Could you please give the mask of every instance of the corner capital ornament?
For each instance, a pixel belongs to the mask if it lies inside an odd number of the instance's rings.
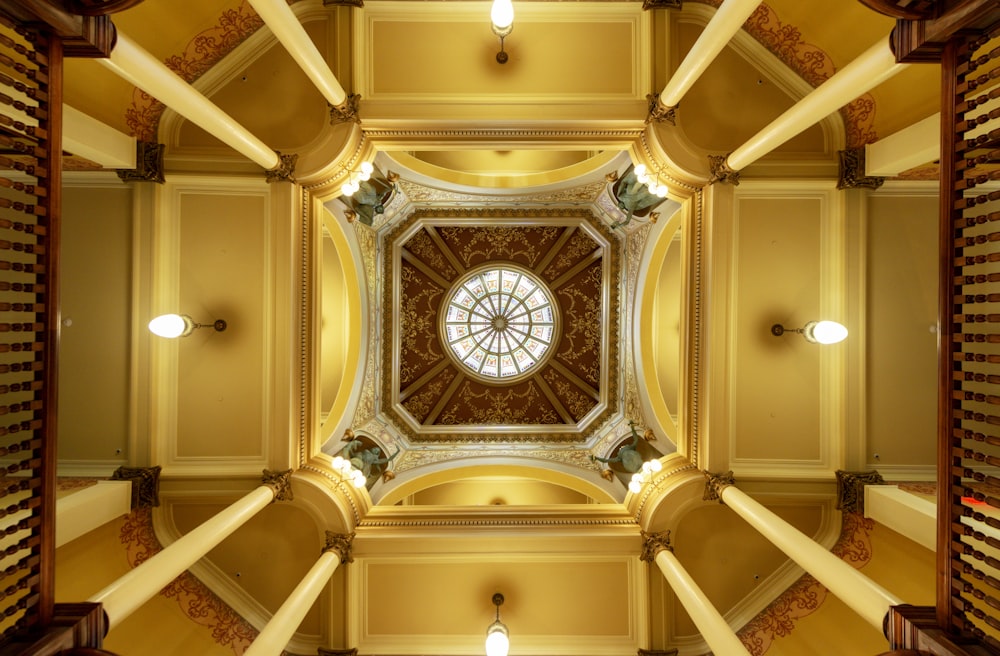
[[[673,550],[669,537],[670,531],[651,533],[642,532],[643,546],[640,558],[643,562],[654,562],[657,555],[660,551],[667,550],[672,552]]]
[[[150,467],[134,467],[120,466],[112,474],[109,480],[126,480],[131,482],[131,509],[159,506],[159,478],[161,469],[159,465]]]
[[[866,161],[866,152],[864,146],[857,148],[838,151],[839,165],[838,189],[855,188],[862,188],[877,189],[884,183],[885,177],[865,175]]]
[[[676,114],[677,106],[668,106],[662,103],[660,99],[660,94],[651,93],[646,96],[648,103],[648,113],[644,123],[648,124],[652,122],[658,123],[667,122],[672,125],[676,125]]]
[[[350,122],[361,123],[359,113],[359,105],[361,98],[360,94],[349,94],[341,105],[330,105],[330,120],[331,124]]]
[[[281,471],[274,471],[263,469],[262,483],[271,488],[274,492],[274,501],[290,501],[294,498],[291,486],[291,481],[292,469]]]
[[[338,554],[341,559],[341,564],[353,563],[352,546],[355,533],[345,534],[338,534],[330,531],[326,531],[325,543],[322,552],[333,552]]]
[[[298,154],[285,154],[275,151],[279,158],[279,164],[273,168],[265,171],[266,182],[270,183],[285,181],[295,181],[293,176]]]
[[[718,474],[714,474],[710,472],[704,472],[707,479],[703,496],[703,500],[707,501],[716,500],[723,504],[722,495],[724,489],[735,484],[734,477],[732,470],[730,470],[725,473]]]
[[[729,154],[725,155],[709,155],[709,163],[711,175],[709,183],[721,182],[728,183],[738,186],[740,173],[730,168],[727,162]]]
[[[864,513],[864,489],[866,485],[884,485],[885,481],[878,471],[850,472],[842,470],[835,471],[837,482],[837,509],[849,513]]]
[[[134,169],[117,169],[116,173],[122,182],[143,181],[149,181],[163,184],[165,182],[163,157],[164,157],[165,144],[136,140],[136,165]]]

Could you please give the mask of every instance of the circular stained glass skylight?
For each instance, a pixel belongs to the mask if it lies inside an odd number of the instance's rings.
[[[476,376],[495,382],[511,382],[534,372],[552,353],[557,337],[558,315],[551,294],[543,282],[527,270],[511,265],[491,265],[472,272],[453,287],[442,315],[442,337],[453,358]]]

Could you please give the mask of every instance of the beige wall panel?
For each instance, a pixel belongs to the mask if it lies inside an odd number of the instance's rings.
[[[788,558],[748,523],[723,504],[701,506],[681,519],[671,538],[675,555],[717,609],[724,615],[766,581]],[[798,503],[794,505],[780,505],[768,504],[768,508],[806,535],[813,536],[820,530],[825,505],[819,504]],[[679,603],[675,603],[672,632],[676,636],[696,635],[697,630],[687,613]]]
[[[736,246],[737,258],[735,282],[736,308],[732,394],[733,457],[744,460],[793,461],[816,461],[821,458],[820,433],[820,349],[796,334],[787,334],[780,338],[770,335],[771,324],[780,323],[790,328],[802,327],[807,321],[819,319],[821,203],[814,198],[739,198],[737,206]]]
[[[272,504],[264,509],[207,554],[207,558],[227,577],[271,614],[277,610],[319,557],[323,546],[315,522],[301,509],[285,504]],[[173,503],[170,507],[176,528],[183,533],[187,533],[222,510],[225,506],[212,504],[189,504]],[[318,601],[308,613],[298,629],[299,633],[317,635],[321,632],[319,605]]]
[[[656,363],[656,374],[664,400],[672,415],[677,416],[679,404],[679,389],[681,349],[680,338],[681,303],[684,290],[681,269],[682,242],[679,234],[671,244],[666,254],[657,285],[654,320]]]
[[[372,640],[384,636],[443,636],[443,643],[456,636],[475,636],[478,643],[495,616],[491,596],[498,591],[506,596],[500,617],[510,630],[512,643],[533,637],[556,638],[560,636],[613,638],[630,636],[631,630],[629,583],[632,578],[628,558],[565,562],[512,562],[499,559],[486,562],[411,561],[407,562],[360,562],[367,634]],[[593,603],[596,595],[601,603]]]
[[[347,292],[344,279],[343,266],[332,240],[326,235],[322,241],[322,316],[320,349],[321,353],[321,412],[325,414],[332,408],[342,384],[346,359],[345,346],[346,342],[345,337],[349,329]]]
[[[179,341],[176,455],[178,459],[224,457],[262,457],[263,442],[264,350],[263,344],[266,268],[265,235],[267,199],[261,196],[217,195],[206,193],[187,193],[180,196],[180,246],[179,255],[180,307],[197,321],[205,323],[220,317],[228,322],[227,331],[220,333],[204,328]]]
[[[766,75],[731,48],[724,48],[712,63],[709,71],[695,82],[679,104],[678,123],[692,143],[708,151],[729,152],[745,142],[792,106],[796,102]],[[825,154],[826,146],[822,127],[817,123],[796,135],[775,149],[776,154]],[[680,56],[688,52],[703,30],[701,26],[688,23],[678,23],[676,31]]]
[[[66,187],[63,192],[62,263],[62,310],[63,324],[60,348],[59,411],[59,461],[100,461],[109,466],[125,463],[129,423],[129,355],[131,340],[132,190],[124,185],[116,187]]]
[[[501,66],[494,60],[500,41],[492,34],[487,15],[478,21],[452,22],[428,20],[415,23],[389,19],[374,21],[369,47],[373,57],[373,79],[369,81],[373,100],[385,94],[444,96],[557,96],[591,94],[629,97],[635,93],[631,73],[637,37],[631,21],[576,21],[569,17],[559,22],[535,22],[515,17],[514,31],[504,42],[511,61]],[[415,42],[420,42],[421,48],[409,47]]]
[[[880,196],[876,193],[868,200],[866,346],[867,356],[867,462],[873,466],[933,466],[936,461],[936,406],[937,336],[931,329],[937,322],[937,198],[933,196],[916,197]]]
[[[585,504],[589,502],[588,497],[576,491],[560,486],[538,481],[508,478],[484,478],[467,479],[435,486],[421,491],[413,495],[412,505],[459,505],[472,506],[495,505],[520,505]]]
[[[210,95],[211,100],[256,137],[273,148],[284,151],[301,149],[320,134],[329,121],[328,103],[285,49],[275,42],[264,55],[250,63],[222,87]],[[223,146],[222,142],[193,123],[183,120],[177,144],[184,147]],[[320,52],[327,53],[329,21],[310,21],[303,26]]]

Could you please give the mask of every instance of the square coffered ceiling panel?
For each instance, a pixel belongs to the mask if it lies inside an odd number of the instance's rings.
[[[612,414],[618,404],[619,281],[621,273],[618,237],[587,210],[542,208],[506,210],[420,209],[384,236],[384,321],[382,357],[382,412],[413,441],[538,442],[583,442]]]

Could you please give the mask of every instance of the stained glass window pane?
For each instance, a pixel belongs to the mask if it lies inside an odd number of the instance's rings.
[[[536,365],[554,344],[556,321],[555,305],[545,285],[527,271],[508,265],[477,271],[460,284],[450,298],[443,314],[444,334],[450,348],[458,360],[478,375],[498,379],[520,376]]]

